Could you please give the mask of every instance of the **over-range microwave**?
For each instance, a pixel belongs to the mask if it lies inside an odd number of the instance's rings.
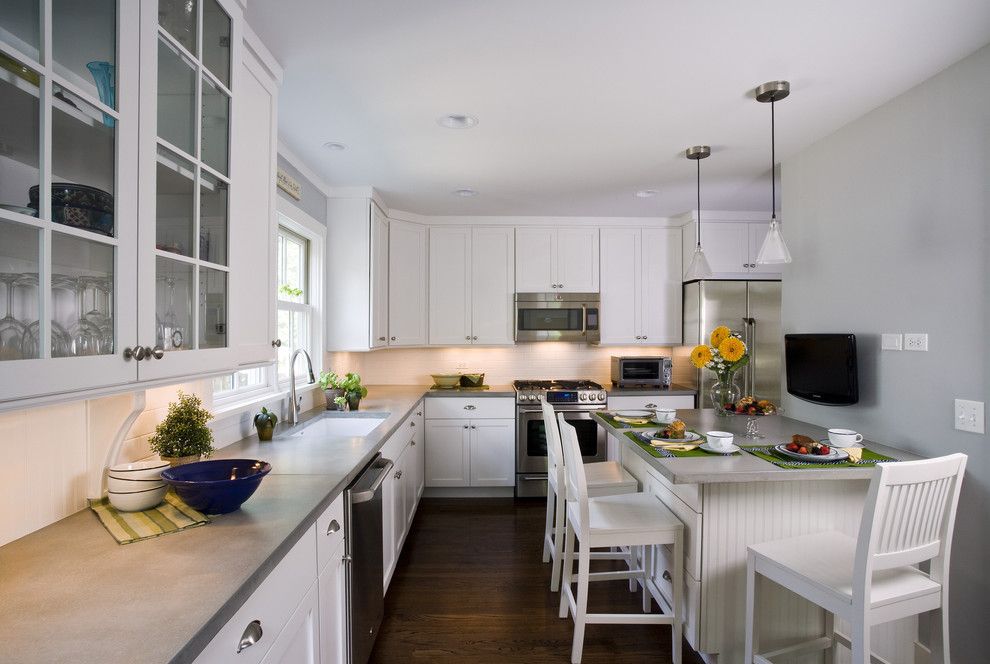
[[[520,342],[535,341],[572,341],[596,343],[600,340],[600,301],[598,293],[517,293],[515,297],[516,308],[515,315],[515,340]]]

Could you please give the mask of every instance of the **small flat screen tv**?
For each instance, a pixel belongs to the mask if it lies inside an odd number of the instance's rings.
[[[858,402],[858,388],[856,336],[848,333],[832,333],[828,334],[785,334],[785,368],[788,393],[806,401],[828,405],[850,405]]]

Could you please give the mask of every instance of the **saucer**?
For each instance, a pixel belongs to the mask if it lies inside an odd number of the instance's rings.
[[[728,449],[724,450],[713,448],[708,441],[699,445],[700,449],[709,453],[721,455],[729,455],[741,450],[741,448],[734,444],[730,445]]]

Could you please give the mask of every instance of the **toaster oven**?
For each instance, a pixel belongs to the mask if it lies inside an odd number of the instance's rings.
[[[611,381],[614,386],[621,387],[652,387],[669,388],[671,383],[672,369],[672,361],[670,357],[656,356],[649,357],[611,356]]]

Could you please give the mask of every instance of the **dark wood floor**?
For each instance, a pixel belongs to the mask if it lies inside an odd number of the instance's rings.
[[[550,564],[542,564],[541,547],[545,502],[538,500],[487,499],[422,499],[386,597],[385,619],[370,662],[393,664],[397,662],[490,663],[569,663],[573,623],[557,617],[559,595],[549,590]],[[583,660],[584,664],[670,663],[669,626],[593,625],[587,627]],[[640,611],[640,595],[629,592],[625,581],[592,583],[588,611]],[[701,664],[701,660],[684,643],[684,664]]]

